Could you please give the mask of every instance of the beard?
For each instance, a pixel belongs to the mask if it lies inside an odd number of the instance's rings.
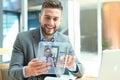
[[[50,36],[55,35],[53,34],[57,31],[57,27],[52,25],[46,24],[42,25],[41,27],[43,34],[48,35],[46,36]]]

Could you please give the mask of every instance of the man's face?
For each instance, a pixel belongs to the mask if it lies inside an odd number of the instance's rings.
[[[48,48],[45,52],[45,56],[48,57],[50,56],[50,50]]]
[[[59,9],[58,9],[54,8],[56,9],[50,8],[44,8],[42,12],[39,17],[40,21],[42,26],[41,25],[43,33],[43,34],[47,36],[50,36],[54,34],[58,29],[60,25],[62,19],[61,15],[63,15],[61,13],[63,12]]]

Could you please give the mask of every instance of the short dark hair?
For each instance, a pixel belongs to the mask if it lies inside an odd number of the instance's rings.
[[[45,53],[47,50],[50,50],[51,53],[51,49],[48,47],[47,46],[44,50]]]
[[[56,8],[62,10],[63,10],[63,7],[60,1],[58,0],[44,0],[42,6],[42,10],[45,8]]]

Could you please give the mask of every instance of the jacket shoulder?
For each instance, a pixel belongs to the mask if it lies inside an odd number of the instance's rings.
[[[39,29],[38,28],[33,30],[28,31],[20,32],[18,35],[22,37],[26,37],[26,38],[30,37],[39,32]]]
[[[60,33],[62,32],[57,32],[56,35],[58,41],[62,42],[65,41],[63,42],[68,42],[69,41],[69,37],[67,35]]]

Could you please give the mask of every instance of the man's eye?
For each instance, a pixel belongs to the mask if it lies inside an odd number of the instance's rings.
[[[54,21],[57,21],[58,19],[59,18],[54,18]]]
[[[50,17],[45,17],[46,19],[50,19]]]

